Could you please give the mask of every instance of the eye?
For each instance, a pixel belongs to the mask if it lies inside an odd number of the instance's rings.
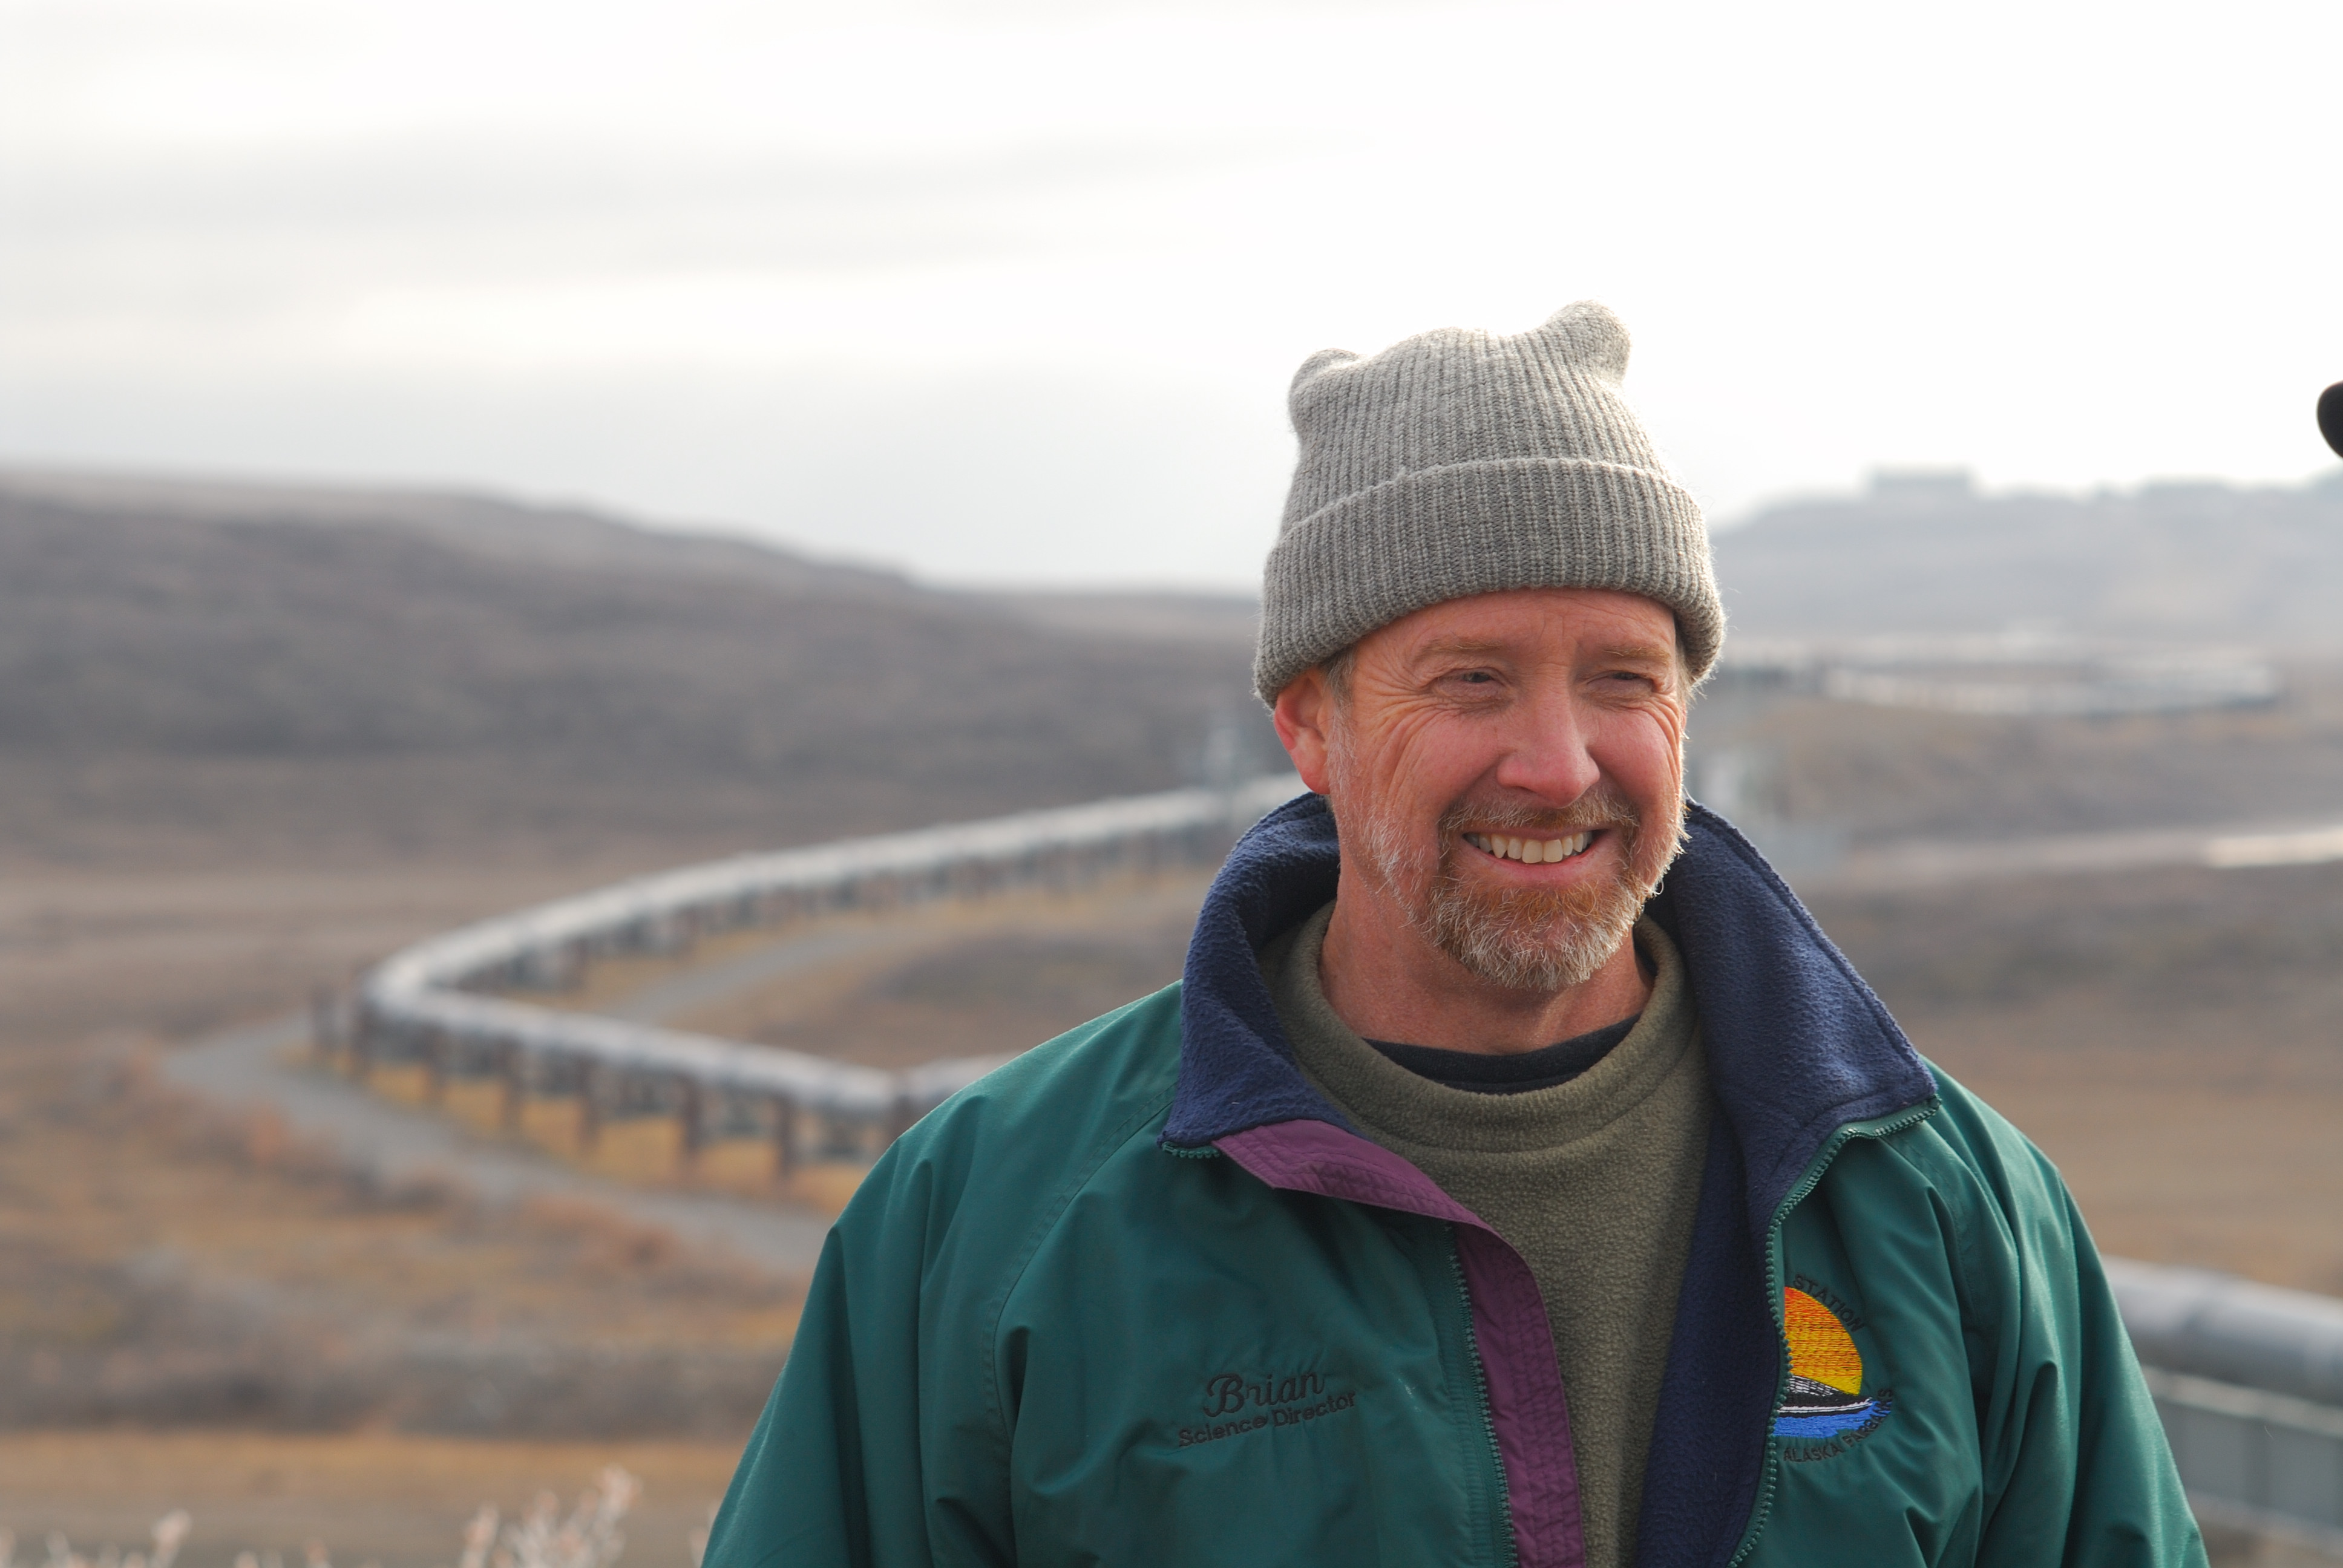
[[[1463,665],[1434,668],[1429,675],[1424,690],[1446,692],[1452,700],[1479,703],[1495,699],[1510,689],[1506,671],[1500,667]]]

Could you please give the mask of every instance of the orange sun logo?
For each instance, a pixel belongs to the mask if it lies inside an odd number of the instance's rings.
[[[1860,1393],[1863,1378],[1863,1362],[1853,1339],[1834,1313],[1810,1294],[1795,1289],[1784,1290],[1784,1328],[1794,1375],[1851,1396]]]
[[[1805,1292],[1790,1287],[1783,1292],[1783,1330],[1791,1368],[1773,1426],[1775,1436],[1815,1442],[1843,1437],[1860,1439],[1885,1419],[1891,1405],[1884,1390],[1867,1397],[1864,1394],[1865,1371],[1862,1356],[1849,1331],[1827,1306]]]

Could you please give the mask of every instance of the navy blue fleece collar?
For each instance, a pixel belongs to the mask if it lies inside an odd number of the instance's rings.
[[[1322,797],[1306,793],[1269,813],[1239,840],[1209,890],[1188,950],[1183,970],[1182,1060],[1177,1091],[1161,1139],[1168,1146],[1202,1148],[1222,1136],[1282,1121],[1313,1119],[1356,1131],[1302,1075],[1260,970],[1257,953],[1274,937],[1296,925],[1333,898],[1340,869],[1334,819]]]
[[[1688,811],[1688,844],[1648,911],[1674,938],[1687,965],[1715,1091],[1744,1156],[1749,1221],[1761,1240],[1786,1191],[1838,1127],[1919,1105],[1936,1093],[1934,1079],[1885,1008],[1749,842],[1720,817],[1695,803]],[[1161,1139],[1169,1145],[1197,1148],[1248,1128],[1302,1118],[1350,1125],[1302,1076],[1257,966],[1260,949],[1334,897],[1340,860],[1334,820],[1322,798],[1306,794],[1270,813],[1238,843],[1206,898],[1188,954],[1183,979],[1182,1060],[1178,1089]]]

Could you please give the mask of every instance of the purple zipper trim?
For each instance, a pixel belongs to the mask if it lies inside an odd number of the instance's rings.
[[[1517,1562],[1523,1568],[1584,1568],[1585,1556],[1570,1419],[1543,1297],[1526,1263],[1486,1222],[1450,1197],[1420,1170],[1398,1155],[1326,1121],[1293,1120],[1260,1126],[1217,1139],[1214,1145],[1267,1185],[1425,1215],[1455,1225],[1495,1437],[1505,1472]]]

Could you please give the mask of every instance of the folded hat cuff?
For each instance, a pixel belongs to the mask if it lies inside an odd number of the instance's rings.
[[[1651,468],[1569,458],[1503,458],[1443,466],[1401,475],[1351,495],[1287,527],[1267,561],[1255,690],[1267,704],[1297,675],[1380,628],[1430,605],[1483,593],[1553,587],[1613,589],[1651,598],[1674,610],[1692,678],[1704,678],[1721,645],[1725,622],[1698,505],[1684,488]]]

